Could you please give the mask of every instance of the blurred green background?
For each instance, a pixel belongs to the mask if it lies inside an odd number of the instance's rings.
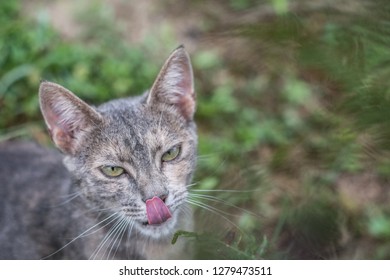
[[[214,259],[390,259],[390,253],[390,82],[390,3],[384,0],[308,1],[268,0],[154,1],[125,1],[121,0],[69,1],[0,1],[0,141],[22,138],[33,139],[44,145],[51,145],[39,111],[37,91],[41,79],[49,80],[63,85],[91,104],[97,104],[115,98],[139,94],[151,86],[163,62],[173,49],[184,43],[192,58],[198,99],[196,119],[200,138],[198,167],[190,200],[196,202],[198,226],[196,233],[182,234],[178,238],[190,238],[197,244],[197,258]]]

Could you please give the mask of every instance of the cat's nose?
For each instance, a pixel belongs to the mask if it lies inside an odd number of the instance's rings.
[[[168,192],[165,192],[161,194],[155,194],[157,193],[148,196],[144,196],[143,199],[143,200],[146,204],[146,201],[152,199],[153,197],[157,197],[163,201],[165,203],[168,196]]]

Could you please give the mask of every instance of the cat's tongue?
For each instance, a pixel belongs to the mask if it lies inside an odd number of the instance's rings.
[[[171,214],[168,208],[163,201],[159,198],[155,196],[151,199],[146,200],[146,208],[148,221],[149,225],[155,225],[163,223],[171,217]]]

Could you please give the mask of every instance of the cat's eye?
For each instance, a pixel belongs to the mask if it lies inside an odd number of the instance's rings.
[[[179,155],[181,151],[181,147],[180,145],[176,145],[164,153],[161,158],[162,162],[168,162],[173,160],[177,158]]]
[[[113,177],[117,177],[121,175],[125,172],[123,168],[118,166],[103,166],[102,165],[101,170],[106,176]]]

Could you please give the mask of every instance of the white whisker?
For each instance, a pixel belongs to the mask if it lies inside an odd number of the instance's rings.
[[[191,204],[199,207],[209,211],[214,214],[222,218],[239,230],[241,233],[241,230],[238,225],[237,225],[232,221],[228,219],[225,215],[233,215],[219,209],[212,206],[206,204],[202,202],[194,200],[190,198],[189,197],[187,201]]]
[[[120,233],[117,239],[118,246],[117,244],[115,251],[113,255],[113,259],[117,253],[117,252],[119,248],[124,235],[129,226],[129,225],[132,221],[131,218],[125,218],[124,220],[123,218],[122,226],[120,230]],[[111,247],[110,251],[108,255],[108,260],[111,253],[112,248],[116,245],[114,243]]]
[[[63,198],[66,200],[60,201],[59,202],[55,204],[50,206],[50,208],[54,208],[57,207],[62,206],[70,202],[81,195],[81,192],[78,192],[74,193],[62,196],[61,198]]]
[[[190,197],[202,199],[214,202],[223,204],[230,207],[237,209],[245,213],[249,214],[253,216],[258,216],[257,214],[250,211],[241,207],[237,206],[234,204],[225,200],[212,196],[208,195],[200,194],[189,193]],[[236,215],[230,214],[230,215],[234,216],[238,216]]]
[[[198,182],[194,182],[194,183],[189,184],[185,186],[186,189],[190,189],[192,187],[198,185],[196,184],[200,184]]]
[[[71,240],[71,241],[67,243],[62,247],[51,254],[43,258],[44,259],[50,258],[52,256],[56,254],[74,242],[80,238],[83,237],[89,232],[93,229],[97,227],[101,224],[112,218],[114,216],[118,214],[116,212],[112,214],[98,223],[92,226],[80,234],[76,237]],[[110,224],[112,222],[111,220]]]
[[[129,244],[131,243],[132,231],[133,227],[135,223],[136,222],[132,219],[130,219],[129,222],[129,226],[127,232],[127,243]],[[128,253],[128,258],[131,258],[131,253],[130,251],[126,252]],[[131,250],[131,245],[130,248]]]
[[[90,258],[91,259],[96,259],[100,252],[103,248],[105,244],[109,241],[110,237],[114,234],[116,234],[117,229],[121,226],[122,222],[124,219],[124,217],[118,216],[118,218],[114,225],[111,227],[103,239],[99,244],[98,246],[92,254]],[[107,247],[106,249],[102,255],[103,256],[104,256],[106,251],[107,251]],[[108,243],[111,244],[111,242]]]
[[[259,189],[253,190],[241,190],[223,189],[212,189],[208,190],[200,189],[192,189],[191,192],[195,191],[196,192],[218,192],[235,193],[251,193],[259,191]]]

